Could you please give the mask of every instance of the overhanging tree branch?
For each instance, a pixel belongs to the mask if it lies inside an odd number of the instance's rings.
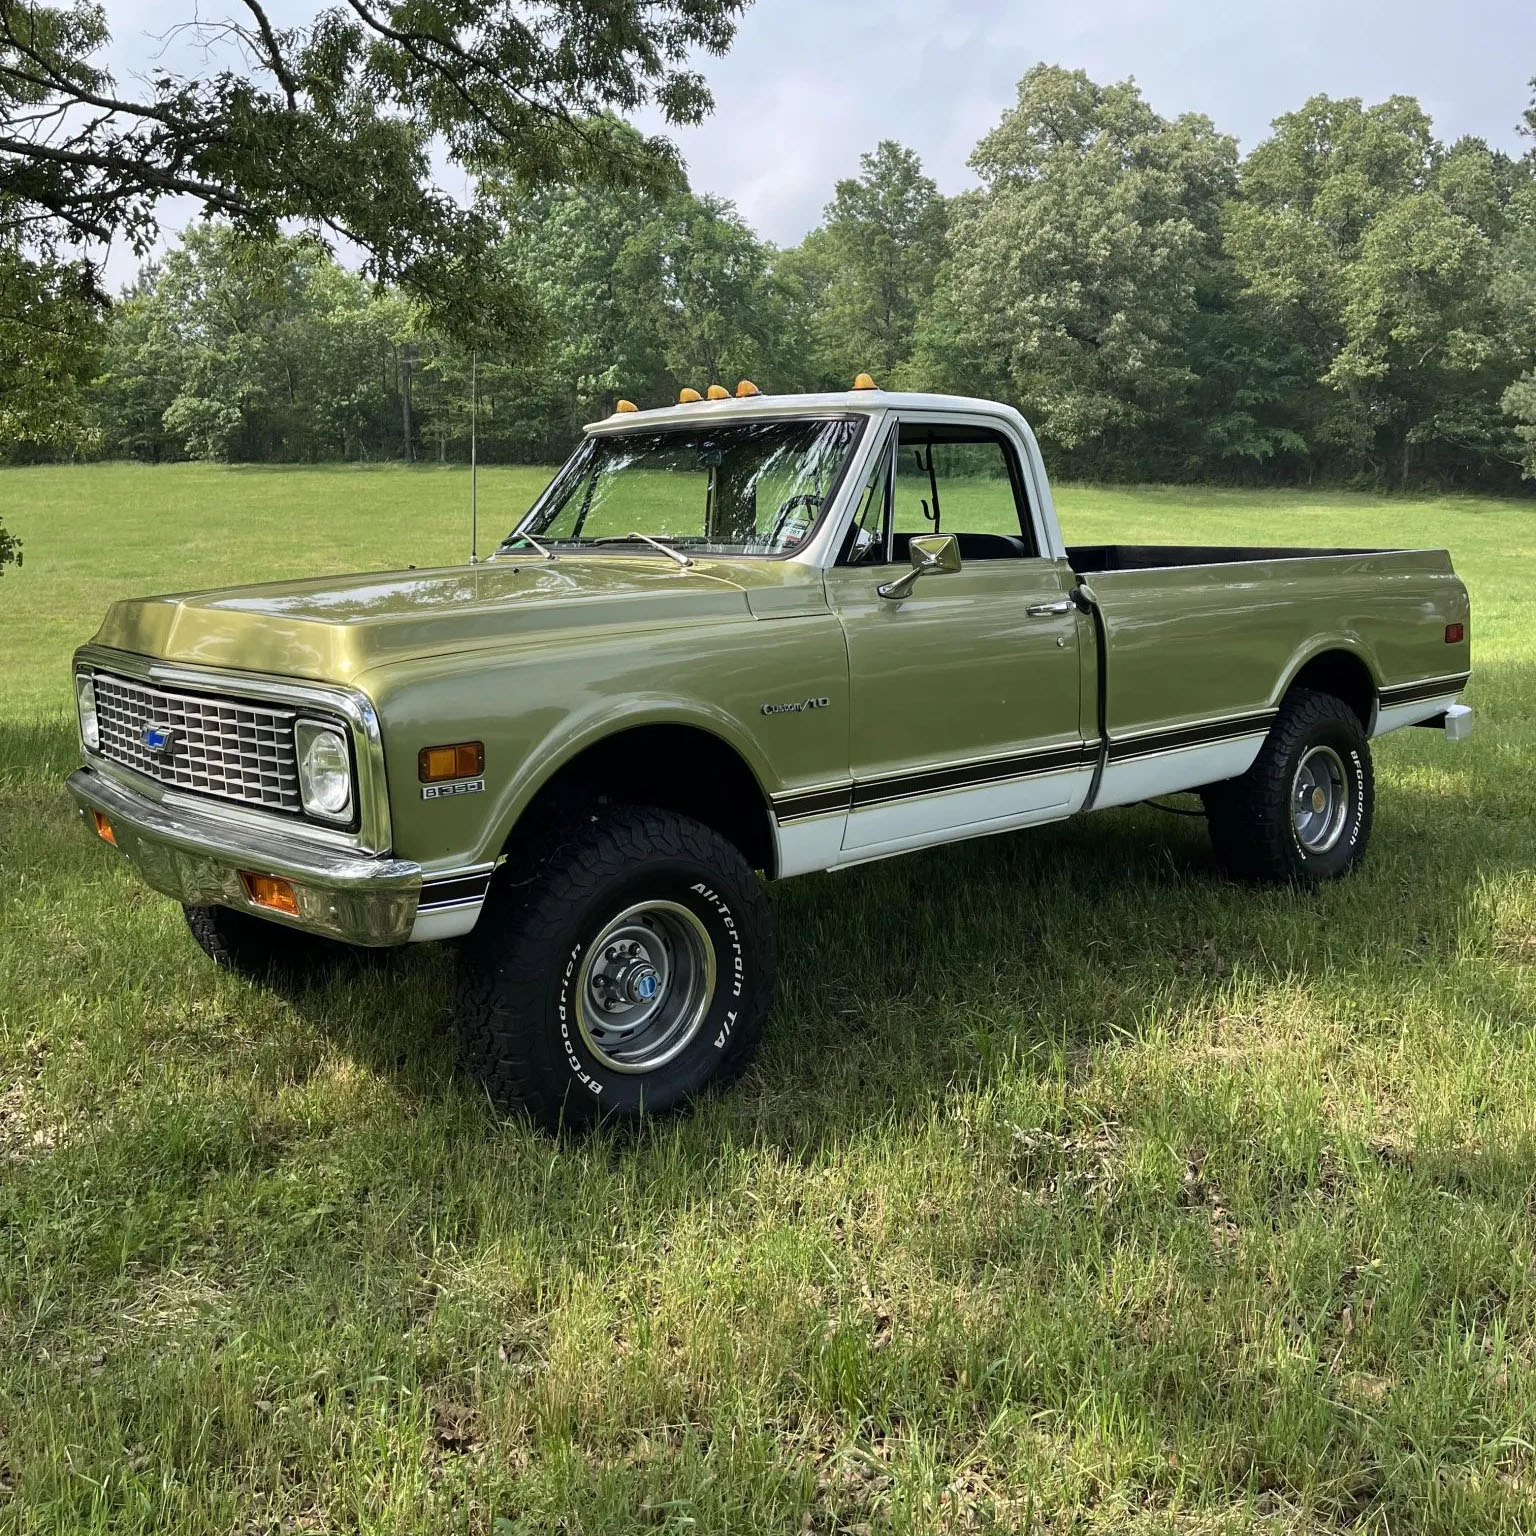
[[[690,49],[723,49],[747,0],[563,0],[535,27],[504,0],[336,0],[303,28],[277,28],[261,0],[227,0],[235,14],[179,22],[218,44],[239,44],[231,67],[194,74],[159,73],[139,96],[121,91],[92,61],[108,39],[100,12],[87,0],[51,5],[0,0],[0,229],[27,232],[46,254],[124,236],[139,250],[155,239],[160,198],[188,195],[247,234],[267,236],[291,222],[337,232],[362,249],[369,274],[398,282],[450,331],[472,327],[513,347],[527,337],[528,303],[495,276],[493,223],[430,184],[434,146],[473,173],[489,169],[531,187],[579,176],[615,183],[663,186],[676,178],[676,153],[664,142],[613,133],[601,116],[654,100],[671,122],[695,121],[709,103],[696,78],[680,69]]]

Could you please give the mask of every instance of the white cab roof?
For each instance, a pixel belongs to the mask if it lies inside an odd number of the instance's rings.
[[[813,394],[760,395],[675,405],[655,409],[618,413],[584,428],[588,434],[606,434],[679,425],[696,425],[713,421],[770,417],[838,416],[852,414],[874,414],[891,410],[913,413],[947,413],[1006,417],[1022,424],[1022,419],[1010,406],[978,398],[939,394],[892,392],[876,389]]]

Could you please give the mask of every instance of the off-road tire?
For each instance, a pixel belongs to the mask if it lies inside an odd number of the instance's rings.
[[[183,905],[187,926],[198,945],[219,967],[257,981],[293,984],[311,979],[321,980],[329,973],[376,951],[361,949],[230,908],[214,905]]]
[[[1287,694],[1254,764],[1241,777],[1206,787],[1202,792],[1212,843],[1221,864],[1237,878],[1276,883],[1311,885],[1340,877],[1353,869],[1365,855],[1372,828],[1374,811],[1374,778],[1369,742],[1359,719],[1349,704],[1330,694],[1299,688]],[[1317,748],[1330,748],[1341,766],[1349,803],[1337,840],[1324,850],[1311,852],[1305,844],[1293,818],[1293,799],[1301,766]]]
[[[610,806],[560,822],[533,848],[502,867],[476,927],[461,947],[456,1011],[463,1063],[500,1109],[521,1108],[548,1131],[586,1129],[605,1119],[628,1120],[682,1109],[705,1088],[730,1083],[745,1070],[759,1042],[773,999],[775,969],[771,917],[763,886],[734,845],[710,828],[686,816],[653,807]],[[652,901],[686,906],[713,947],[715,981],[706,1007],[675,1057],[646,1071],[619,1071],[606,1064],[586,1029],[585,977],[602,959],[591,948],[618,915]]]

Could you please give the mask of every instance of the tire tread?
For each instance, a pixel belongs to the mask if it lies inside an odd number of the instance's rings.
[[[1333,694],[1298,687],[1287,695],[1255,761],[1246,774],[1202,790],[1213,847],[1228,871],[1239,878],[1274,883],[1306,883],[1346,873],[1365,853],[1373,815],[1373,781],[1368,742],[1352,707]],[[1356,739],[1363,773],[1360,831],[1348,860],[1328,877],[1309,870],[1299,863],[1289,821],[1289,800],[1293,767],[1309,738],[1321,730],[1338,726]]]
[[[480,920],[461,948],[457,1008],[461,1061],[499,1107],[520,1107],[544,1128],[555,1131],[601,1120],[608,1110],[572,1093],[570,1072],[550,1073],[540,1058],[536,1033],[541,984],[558,962],[571,919],[614,880],[650,860],[688,858],[726,878],[729,884],[751,894],[742,917],[766,940],[772,926],[762,886],[735,846],[708,826],[673,812],[645,806],[620,805],[558,821],[500,871]],[[765,980],[744,1002],[729,1048],[709,1086],[724,1086],[738,1079],[749,1065],[772,1003],[772,961]]]

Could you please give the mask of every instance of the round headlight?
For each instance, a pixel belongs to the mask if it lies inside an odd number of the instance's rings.
[[[85,747],[93,751],[98,750],[100,745],[100,734],[96,706],[93,681],[89,674],[79,672],[76,676],[77,707],[81,737]]]
[[[298,763],[301,800],[307,813],[329,820],[350,820],[352,799],[351,764],[345,736],[342,729],[312,721],[301,720],[295,724],[295,741]]]

